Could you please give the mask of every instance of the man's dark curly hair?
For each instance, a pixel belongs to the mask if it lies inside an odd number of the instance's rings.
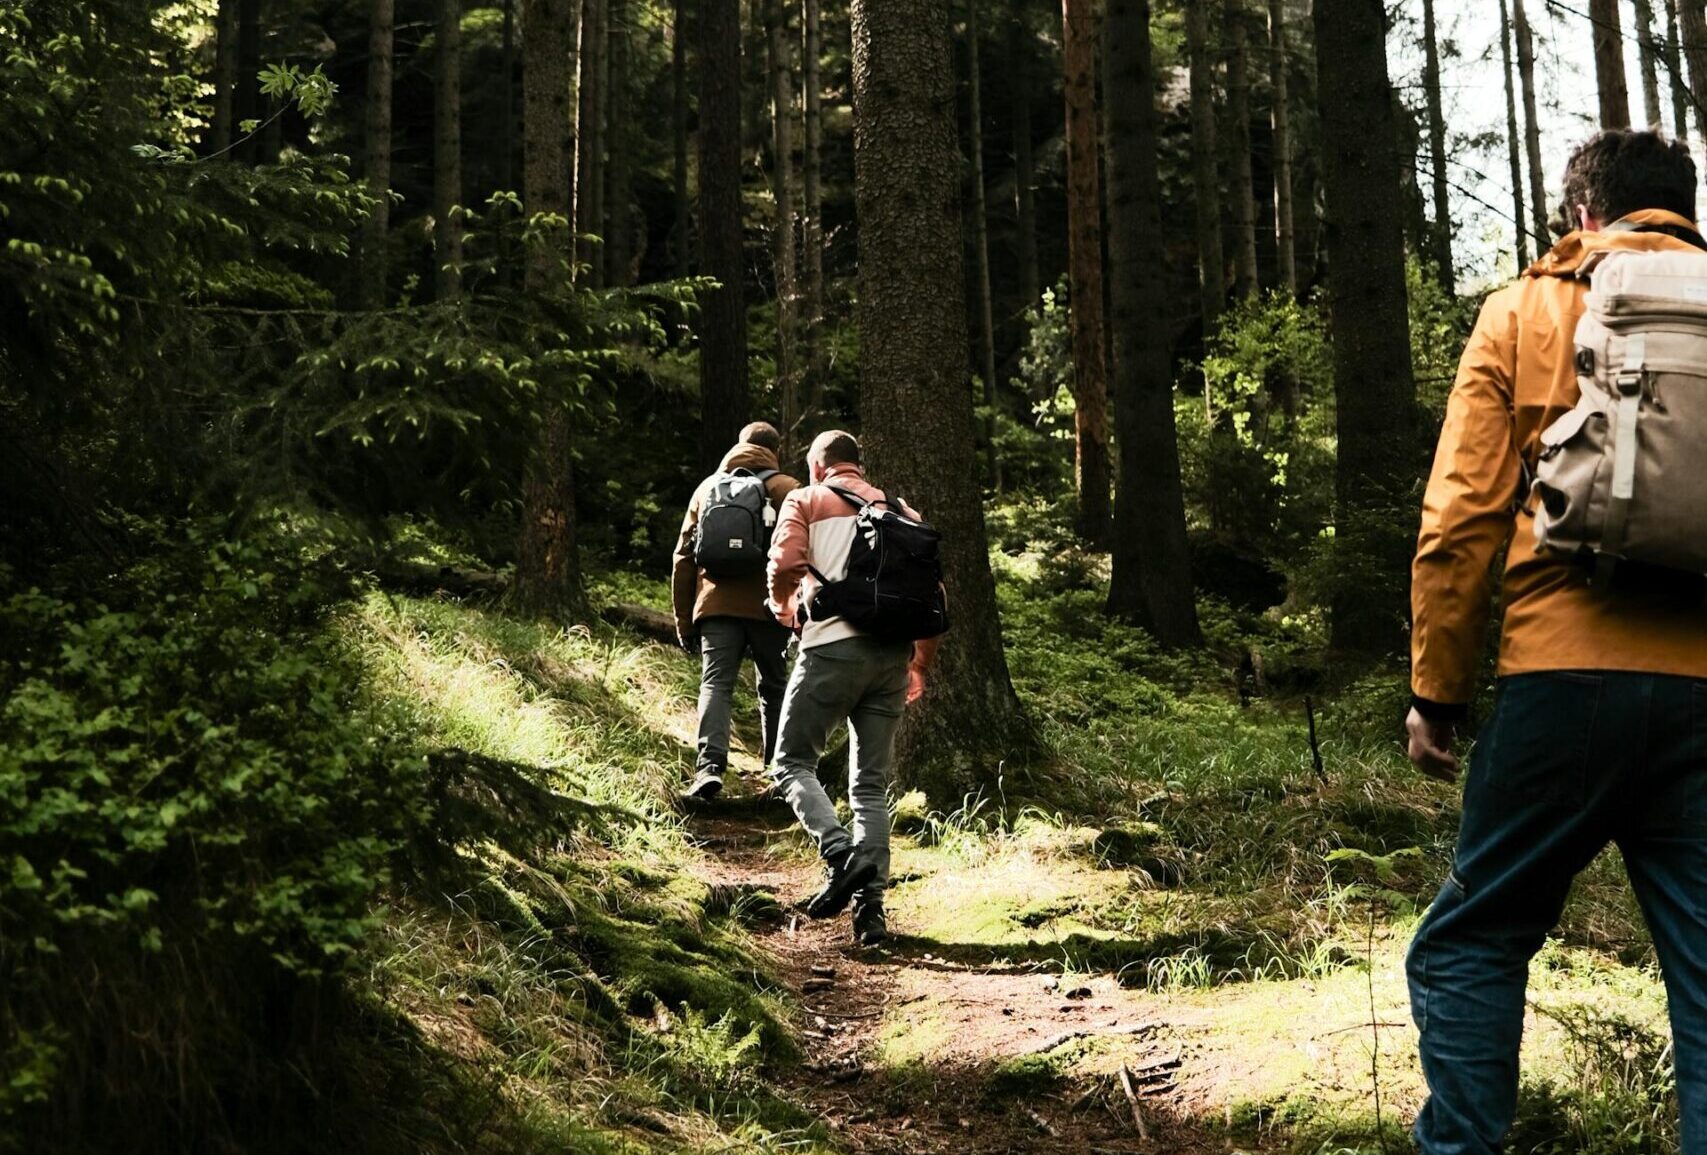
[[[1602,131],[1577,148],[1567,163],[1564,178],[1564,211],[1569,227],[1576,227],[1576,205],[1585,205],[1593,217],[1606,224],[1645,208],[1669,210],[1691,220],[1695,218],[1696,168],[1686,145],[1655,132],[1615,129]]]

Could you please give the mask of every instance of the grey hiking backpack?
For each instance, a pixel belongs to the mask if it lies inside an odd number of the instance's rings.
[[[1707,251],[1630,252],[1596,254],[1583,267],[1591,285],[1575,336],[1577,373],[1582,395],[1577,405],[1542,431],[1540,456],[1532,486],[1538,549],[1594,563],[1596,585],[1608,584],[1620,562],[1707,575]]]
[[[769,500],[767,482],[780,471],[770,470],[753,471],[739,468],[713,476],[703,501],[698,521],[694,550],[695,563],[712,577],[738,577],[755,575],[764,571],[772,532],[778,514]]]

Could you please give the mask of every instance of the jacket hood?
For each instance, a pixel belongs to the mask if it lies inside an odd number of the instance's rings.
[[[754,472],[780,469],[777,455],[769,449],[749,443],[740,443],[733,447],[724,457],[719,467],[719,472],[727,472],[740,467]]]
[[[1595,232],[1575,230],[1559,240],[1551,250],[1530,266],[1523,275],[1527,277],[1555,276],[1562,277],[1575,276],[1589,256],[1597,252],[1612,250],[1651,251],[1676,248],[1687,243],[1666,231],[1603,230]],[[1699,235],[1698,225],[1686,217],[1666,210],[1650,209],[1630,213],[1615,223],[1656,230],[1682,230]]]

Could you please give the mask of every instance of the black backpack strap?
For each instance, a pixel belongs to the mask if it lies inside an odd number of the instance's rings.
[[[868,500],[850,491],[838,486],[823,483],[824,487],[862,511],[868,508],[881,505],[894,508],[894,503],[884,495],[875,500]]]
[[[782,472],[778,469],[766,469],[757,471],[750,474],[762,482],[767,482],[772,478],[779,475]]]

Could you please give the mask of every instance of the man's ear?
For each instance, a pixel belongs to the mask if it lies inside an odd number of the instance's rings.
[[[1597,232],[1601,230],[1601,222],[1593,216],[1586,204],[1577,204],[1575,209],[1580,229],[1585,232]]]

